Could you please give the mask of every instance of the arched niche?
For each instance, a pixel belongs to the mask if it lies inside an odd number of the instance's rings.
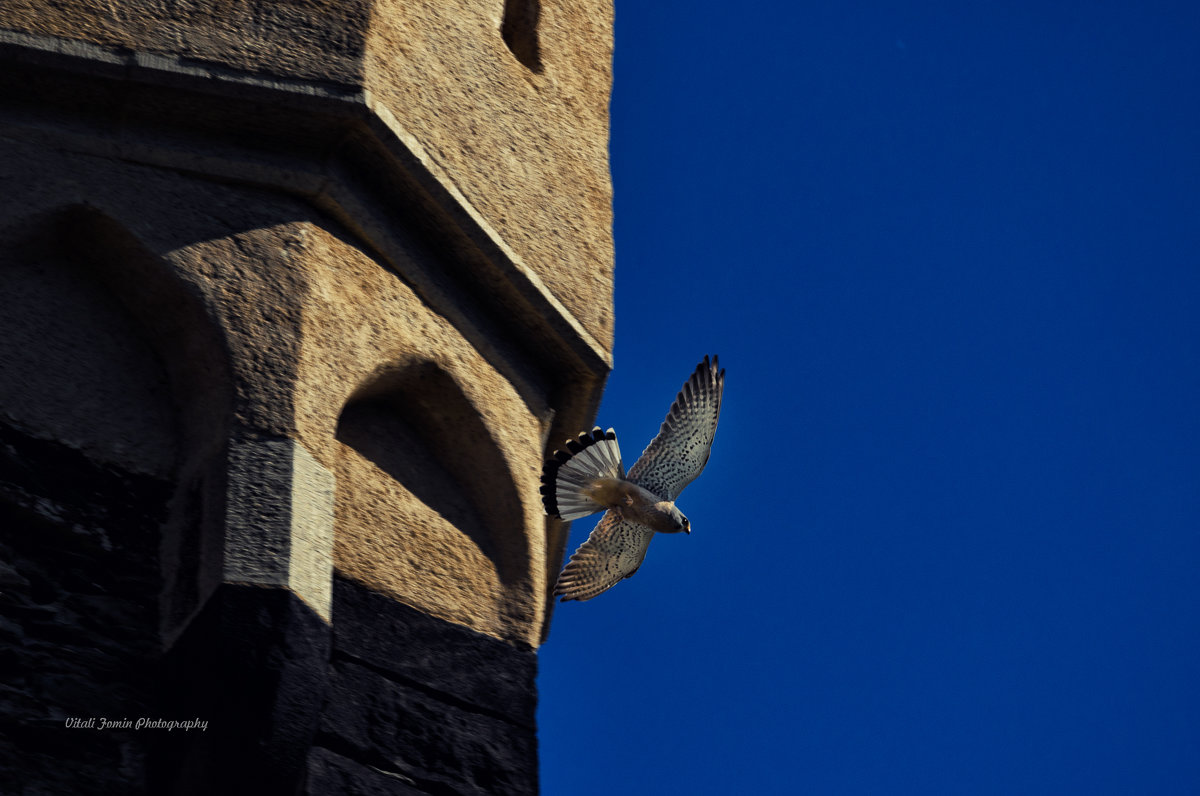
[[[206,575],[219,575],[219,559],[212,555],[219,530],[219,462],[228,414],[228,381],[219,336],[206,317],[202,302],[161,257],[148,250],[126,226],[92,208],[75,205],[8,223],[0,232],[0,478],[0,552],[10,571],[4,594],[21,633],[14,670],[22,672],[20,708],[5,714],[30,728],[18,736],[31,767],[44,757],[48,783],[56,776],[77,777],[83,760],[108,761],[95,769],[120,772],[131,751],[120,748],[129,739],[100,733],[63,733],[54,716],[141,716],[157,711],[156,673],[172,627],[197,607]]]
[[[83,230],[88,214],[66,211],[22,224],[0,240],[0,361],[0,404],[7,419],[36,435],[72,446],[92,459],[143,474],[168,478],[177,463],[179,429],[171,396],[167,367],[144,330],[111,284],[109,264],[114,253]]]
[[[43,430],[51,438],[79,449],[91,458],[169,481],[173,486],[160,542],[164,587],[160,616],[163,639],[168,644],[220,580],[222,469],[232,410],[232,390],[226,348],[216,322],[209,316],[201,290],[138,239],[130,226],[89,205],[72,205],[11,224],[0,238],[0,250],[7,251],[0,275],[0,295],[14,297],[0,308],[0,338],[11,341],[0,356],[0,405],[24,427]]]
[[[523,510],[507,462],[482,415],[447,372],[431,361],[418,361],[383,371],[354,393],[341,412],[337,428],[337,439],[374,465],[377,470],[399,484],[429,512],[454,527],[490,564],[501,584],[508,585],[528,578],[529,552],[525,535]],[[428,550],[431,559],[439,555],[439,549]],[[339,501],[346,485],[339,483]]]

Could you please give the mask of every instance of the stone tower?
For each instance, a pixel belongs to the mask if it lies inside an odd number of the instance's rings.
[[[590,423],[611,361],[613,268],[607,146],[612,13],[610,0],[17,0],[0,4],[0,792],[20,794],[527,794],[537,792],[535,652],[547,629],[552,581],[563,556],[564,529],[541,515],[537,474],[547,449]]]

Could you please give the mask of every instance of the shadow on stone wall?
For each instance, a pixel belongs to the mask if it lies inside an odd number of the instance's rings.
[[[221,348],[199,302],[125,227],[91,209],[76,206],[22,220],[0,232],[0,340],[0,568],[0,671],[0,767],[44,785],[61,782],[61,792],[143,792],[150,736],[124,730],[64,729],[67,718],[121,720],[157,715],[165,621],[189,615],[202,600],[203,581],[219,579],[219,557],[212,556],[220,497],[219,468],[229,402],[220,398],[228,385]]]

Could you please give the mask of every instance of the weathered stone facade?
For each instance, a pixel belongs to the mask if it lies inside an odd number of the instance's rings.
[[[564,528],[541,517],[537,473],[547,448],[589,423],[611,360],[613,258],[606,140],[612,5],[604,0],[413,2],[71,0],[0,4],[0,486],[0,793],[523,794],[537,792],[535,654],[549,621],[549,589],[564,554]],[[205,720],[206,730],[67,728],[73,718]]]

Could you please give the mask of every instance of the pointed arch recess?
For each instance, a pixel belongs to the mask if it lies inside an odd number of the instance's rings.
[[[401,485],[427,507],[461,532],[492,564],[501,583],[510,584],[528,577],[528,547],[524,532],[524,514],[508,464],[486,422],[451,375],[431,361],[419,361],[384,372],[354,394],[346,404],[338,421],[337,439],[352,448]]]

